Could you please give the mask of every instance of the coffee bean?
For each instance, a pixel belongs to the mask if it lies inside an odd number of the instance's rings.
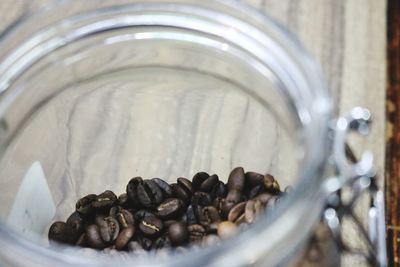
[[[155,214],[147,210],[142,209],[138,211],[134,214],[134,220],[137,222],[141,221],[144,217],[149,216],[155,216]]]
[[[218,231],[217,229],[218,235],[221,239],[226,239],[231,237],[237,234],[238,232],[238,227],[233,223],[229,221],[223,221],[225,222],[221,222],[218,226]]]
[[[89,246],[93,248],[100,249],[102,249],[106,247],[106,245],[102,238],[101,237],[99,227],[95,224],[91,224],[93,225],[89,225],[86,230],[86,240]]]
[[[182,177],[181,177],[177,179],[177,184],[181,186],[188,194],[189,195],[191,196],[194,192],[193,186],[191,181],[186,178]]]
[[[212,206],[208,206],[203,208],[202,208],[200,213],[198,217],[200,224],[207,228],[210,224],[217,222],[218,222],[221,220],[218,212],[216,208]]]
[[[276,192],[280,192],[280,185],[279,184],[275,179],[272,185],[272,189]]]
[[[118,236],[120,231],[119,223],[118,222],[115,218],[111,217],[105,217],[104,219],[100,220],[96,220],[96,222],[99,228],[101,238],[102,238],[104,242],[109,243],[115,241],[115,240]]]
[[[78,234],[82,234],[84,230],[84,221],[80,214],[76,211],[69,216],[66,222],[66,224],[73,228]]]
[[[186,212],[187,222],[189,225],[196,224],[198,223],[197,218],[196,212],[195,211],[194,206],[190,205],[189,205]]]
[[[227,184],[228,189],[228,193],[229,192],[233,190],[237,190],[239,193],[243,190],[245,181],[245,176],[244,171],[242,167],[235,167],[237,168],[233,169],[229,176]]]
[[[230,211],[228,215],[228,221],[235,223],[245,212],[245,210],[246,202],[242,202],[237,204],[230,210]]]
[[[160,250],[159,249],[171,247],[171,242],[168,235],[164,235],[159,237],[153,242],[153,244],[152,248]]]
[[[107,190],[96,197],[95,201],[92,202],[92,207],[96,209],[100,209],[104,210],[105,209],[109,209],[116,203],[118,199],[117,197],[112,191],[108,190]]]
[[[273,189],[273,183],[275,180],[273,176],[269,174],[266,174],[264,177],[264,185],[265,189],[269,190]]]
[[[126,193],[121,194],[118,198],[118,205],[124,208],[128,208],[130,206],[130,202],[128,197]]]
[[[178,246],[183,244],[187,242],[189,235],[187,225],[181,222],[177,222],[172,224],[171,224],[168,229],[168,236],[170,240],[173,245]]]
[[[193,186],[195,190],[198,190],[203,182],[209,177],[209,174],[205,172],[199,172],[193,176],[192,181]]]
[[[158,178],[154,178],[151,180],[155,183],[156,183],[163,193],[166,199],[172,197],[173,193],[172,187],[166,182],[163,180]]]
[[[80,236],[78,232],[71,227],[71,226],[64,222],[54,222],[51,226],[49,230],[48,236],[49,240],[54,241],[61,243],[68,244],[75,244]]]
[[[135,229],[134,225],[129,225],[120,232],[115,242],[115,246],[117,250],[121,250],[125,248],[134,235],[135,231]]]
[[[84,233],[82,233],[76,242],[75,245],[83,247],[86,246],[87,242],[86,238],[86,234]]]
[[[189,235],[189,241],[193,242],[197,242],[201,241],[203,237],[206,233],[206,232],[205,228],[201,225],[197,224],[192,224],[194,225],[189,225],[187,228]]]
[[[109,212],[109,216],[116,217],[116,216],[123,208],[120,206],[113,206],[110,210]]]
[[[126,228],[130,226],[135,224],[135,222],[133,214],[127,210],[123,209],[115,216],[115,217],[119,223],[121,227],[122,228]]]
[[[165,230],[166,228],[167,232],[170,226],[171,225],[178,222],[178,220],[165,220],[167,221],[163,221],[164,227]]]
[[[257,216],[259,216],[264,209],[264,208],[260,200],[248,200],[245,207],[245,219],[247,223],[253,223],[253,222]]]
[[[218,197],[214,199],[212,203],[212,204],[218,211],[221,216],[222,212],[223,202],[226,201],[222,198]]]
[[[137,198],[142,206],[146,208],[153,209],[162,202],[164,198],[161,190],[155,182],[151,180],[144,180],[143,183],[137,185]]]
[[[141,220],[139,224],[139,228],[142,233],[147,236],[159,236],[162,232],[163,228],[163,224],[162,221],[155,216],[153,215],[150,215],[146,216]]]
[[[90,194],[78,200],[76,204],[76,211],[83,216],[89,216],[93,214],[94,212],[94,208],[92,207],[92,203],[96,200],[97,196],[94,194]]]
[[[245,182],[248,186],[252,188],[252,187],[256,186],[263,185],[264,179],[264,175],[263,175],[259,173],[253,172],[246,172],[245,177]]]
[[[191,200],[191,204],[194,205],[207,206],[211,205],[212,201],[211,195],[205,192],[195,192],[192,197]]]
[[[227,188],[223,182],[219,181],[213,187],[210,194],[213,199],[218,197],[223,198],[225,198],[227,194]]]
[[[160,218],[164,219],[168,219],[175,218],[180,215],[183,210],[184,206],[182,200],[175,198],[170,198],[168,199],[167,199],[157,207],[157,214]]]
[[[251,199],[264,192],[264,186],[262,185],[257,185],[250,189],[248,193],[247,194],[247,198],[250,199]]]
[[[262,202],[261,203],[265,206],[268,202],[273,196],[272,194],[268,193],[264,193],[260,194],[254,198],[254,200],[258,200]]]
[[[234,189],[232,190],[230,190],[225,200],[223,201],[222,206],[222,213],[225,215],[223,216],[227,216],[230,210],[234,206],[242,200],[242,195],[238,190]]]
[[[189,203],[191,196],[191,194],[186,191],[181,185],[177,184],[173,183],[175,184],[171,184],[171,186],[173,190],[173,195],[177,198],[181,199],[187,205]]]
[[[143,236],[139,236],[138,239],[139,244],[140,244],[143,249],[148,251],[149,250],[152,248],[153,242],[150,238]]]
[[[201,191],[206,192],[210,192],[214,186],[218,183],[219,179],[217,175],[216,174],[212,174],[214,175],[209,176],[201,185],[199,189]]]
[[[133,206],[138,207],[140,206],[139,199],[138,201],[137,194],[137,187],[138,185],[143,183],[143,179],[140,177],[133,177],[129,182],[126,188],[126,191],[128,199],[131,201]]]

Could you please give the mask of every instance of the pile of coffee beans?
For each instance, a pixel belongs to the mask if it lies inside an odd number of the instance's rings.
[[[245,173],[242,167],[238,167],[232,170],[226,183],[222,182],[216,174],[210,175],[204,172],[199,172],[190,180],[183,177],[178,178],[176,183],[170,184],[159,178],[147,179],[136,177],[131,179],[126,188],[126,192],[118,197],[112,192],[108,190],[98,195],[90,194],[78,200],[76,204],[76,209],[65,222],[54,222],[50,227],[48,235],[50,241],[107,251],[131,251],[136,253],[165,248],[182,248],[189,245],[198,244],[202,246],[218,243],[220,239],[226,239],[236,234],[241,227],[245,227],[253,222],[260,213],[273,207],[277,201],[284,193],[280,191],[280,186],[273,176],[250,172]]]

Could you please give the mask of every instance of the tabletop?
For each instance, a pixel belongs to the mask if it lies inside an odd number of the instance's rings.
[[[385,150],[385,100],[386,78],[385,50],[386,44],[386,0],[339,0],[335,1],[327,0],[299,0],[295,1],[287,0],[244,0],[249,4],[269,14],[296,34],[313,57],[321,64],[337,106],[337,114],[344,114],[355,106],[363,106],[369,108],[374,117],[372,130],[366,138],[359,138],[349,141],[357,154],[367,149],[373,152],[377,168],[382,174],[384,170]],[[0,5],[0,30],[25,10],[31,5],[40,6],[50,1],[48,0],[29,1],[19,0],[1,0]],[[343,266],[360,266],[360,259],[352,257],[343,257]],[[357,235],[350,230],[348,237],[351,242],[357,243]],[[383,178],[379,182],[383,188]],[[363,213],[361,207],[359,212]]]

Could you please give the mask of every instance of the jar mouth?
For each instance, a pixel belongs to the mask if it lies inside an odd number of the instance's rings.
[[[87,10],[75,10],[73,3],[68,1],[61,6],[50,7],[41,13],[25,17],[19,21],[2,36],[4,49],[0,56],[2,60],[0,66],[0,116],[1,118],[21,92],[7,92],[8,88],[18,76],[25,72],[43,56],[87,36],[110,30],[141,26],[149,27],[154,26],[178,29],[173,35],[154,32],[132,36],[123,36],[119,38],[133,38],[167,40],[173,40],[177,42],[193,42],[201,46],[218,48],[221,52],[234,54],[240,59],[250,61],[254,69],[274,80],[281,94],[292,100],[288,104],[302,130],[305,151],[296,189],[291,196],[287,197],[276,211],[230,242],[224,242],[217,248],[206,248],[190,255],[194,264],[222,266],[226,264],[241,265],[252,263],[261,255],[269,255],[271,265],[278,264],[281,259],[276,258],[276,251],[287,256],[302,241],[318,217],[323,204],[321,188],[327,156],[330,152],[328,135],[329,121],[332,115],[332,104],[319,68],[293,36],[268,17],[240,3],[233,1],[208,1],[204,4],[189,0],[173,1],[133,1],[119,5],[102,7],[99,1],[92,1],[85,6]],[[11,251],[23,251],[32,258],[49,260],[60,265],[99,266],[116,263],[116,259],[89,257],[84,258],[72,252],[67,254],[55,248],[46,248],[23,239],[0,221],[0,242]],[[188,256],[175,255],[167,259],[143,259],[143,264],[184,266]],[[29,32],[23,31],[24,27],[42,16],[48,16],[50,22],[46,25],[38,25]],[[128,266],[138,259],[129,259],[129,262],[118,262],[117,266]],[[284,240],[294,240],[291,249],[282,244]],[[183,30],[196,33],[196,35],[183,33],[179,35],[179,30]],[[286,228],[285,233],[279,230],[283,224]],[[56,17],[64,13],[64,19],[60,20]],[[224,253],[228,250],[231,257],[227,258]],[[120,41],[116,38],[109,40],[116,42]],[[304,219],[300,227],[297,222]],[[261,243],[265,238],[268,244]],[[284,112],[278,116],[288,115]]]

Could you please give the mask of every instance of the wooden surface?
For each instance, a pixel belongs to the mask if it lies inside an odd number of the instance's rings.
[[[367,148],[372,150],[375,156],[375,162],[379,171],[384,172],[385,125],[385,55],[386,37],[385,33],[386,13],[386,0],[299,0],[295,1],[289,0],[245,0],[250,4],[262,10],[267,12],[296,34],[310,52],[322,66],[338,108],[338,113],[342,114],[354,106],[361,105],[368,107],[374,115],[374,123],[372,133],[365,139],[357,139],[351,141],[357,153]],[[34,1],[10,0],[0,0],[0,29],[4,27]],[[356,258],[343,258],[343,266],[359,266],[363,263]],[[348,235],[351,241],[357,244],[357,235],[350,231]],[[39,0],[37,5],[41,5],[49,1]],[[383,187],[383,178],[379,183]]]
[[[399,243],[400,237],[400,159],[400,152],[399,148],[400,142],[400,2],[395,0],[390,0],[388,6],[388,48],[387,52],[388,68],[387,110],[387,133],[386,154],[387,158],[386,165],[386,192],[388,232],[387,233],[389,261],[389,266],[398,266],[400,263],[400,247]]]

